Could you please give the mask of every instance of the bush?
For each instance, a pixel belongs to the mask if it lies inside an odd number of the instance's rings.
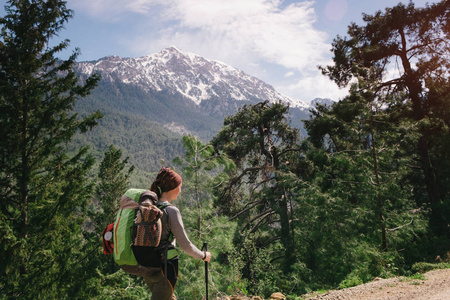
[[[423,273],[434,270],[441,269],[445,269],[450,268],[450,262],[432,263],[423,262],[419,262],[412,265],[411,271],[414,273]]]
[[[339,288],[342,289],[352,287],[363,284],[364,283],[362,279],[359,276],[352,273],[348,275],[346,279],[345,279],[339,284]]]

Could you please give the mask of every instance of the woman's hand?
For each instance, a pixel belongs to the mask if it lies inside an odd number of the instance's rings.
[[[203,261],[208,262],[210,261],[211,257],[211,253],[207,251],[205,253],[205,259],[204,257]]]

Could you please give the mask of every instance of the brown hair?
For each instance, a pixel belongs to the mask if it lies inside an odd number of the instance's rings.
[[[172,190],[179,186],[182,182],[182,179],[180,175],[168,167],[162,167],[157,176],[155,180],[152,184],[150,190],[156,193],[159,199],[161,196],[163,192],[167,192]]]

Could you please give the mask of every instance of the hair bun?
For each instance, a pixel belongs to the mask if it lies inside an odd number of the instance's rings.
[[[166,192],[167,192],[174,189],[179,186],[182,182],[182,179],[180,175],[174,171],[169,168],[171,167],[163,167],[159,172],[155,180],[154,185],[160,189],[161,193]]]

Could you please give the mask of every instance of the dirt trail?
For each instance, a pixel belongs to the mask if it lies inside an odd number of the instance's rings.
[[[376,279],[369,283],[354,287],[341,290],[333,290],[320,295],[315,294],[303,295],[304,299],[313,300],[402,300],[450,300],[450,269],[442,269],[428,272],[424,274],[425,279],[408,279],[403,277],[399,277],[387,279]]]

